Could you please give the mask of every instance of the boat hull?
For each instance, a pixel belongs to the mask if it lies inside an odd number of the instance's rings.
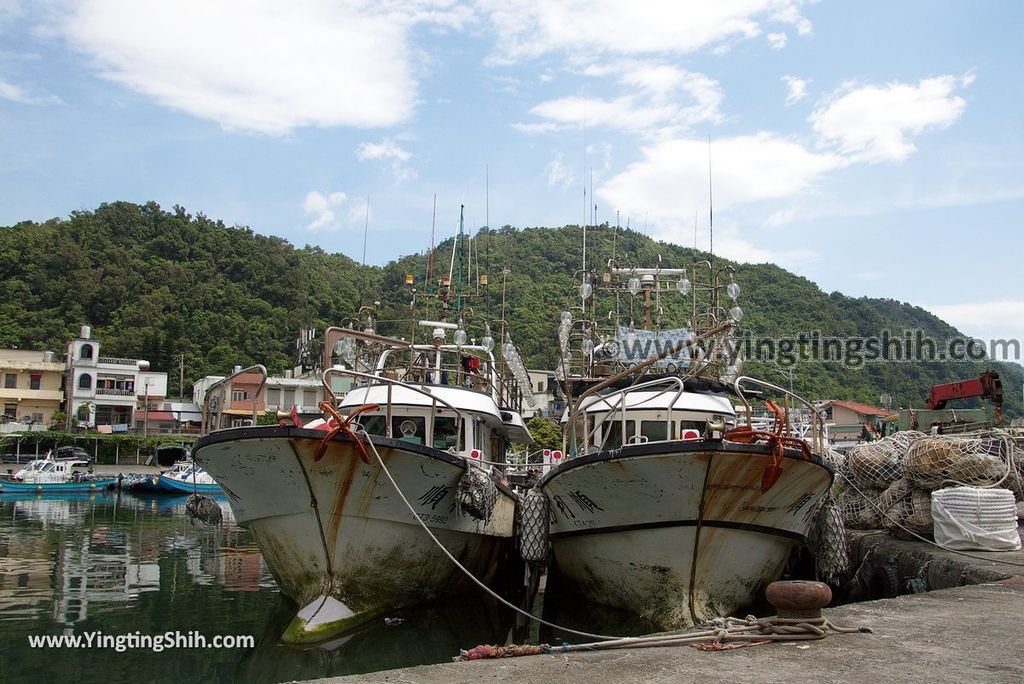
[[[0,494],[26,493],[41,494],[87,493],[103,491],[117,482],[116,478],[104,478],[83,482],[43,482],[39,483],[27,482],[19,482],[7,480],[0,481]]]
[[[195,459],[224,487],[238,523],[251,530],[282,592],[304,608],[285,634],[285,641],[308,642],[323,640],[394,608],[435,599],[472,586],[420,527],[376,461],[363,463],[353,441],[344,435],[335,436],[318,462],[314,452],[326,433],[298,428],[263,427],[216,432],[198,441],[194,450]],[[489,582],[495,575],[502,557],[512,546],[514,499],[510,491],[501,488],[490,517],[479,521],[457,508],[454,494],[467,465],[463,460],[442,451],[382,437],[373,437],[379,455],[420,518],[455,557],[478,578]],[[302,616],[305,612],[318,613],[327,598],[336,618],[318,627]]]
[[[787,451],[781,478],[767,491],[762,491],[762,476],[772,457],[764,446],[705,441],[690,441],[638,445],[573,459],[550,471],[539,484],[551,503],[550,539],[558,571],[571,588],[593,601],[635,613],[668,630],[697,626],[715,617],[728,615],[755,602],[765,586],[780,576],[792,548],[806,538],[816,506],[832,484],[832,471],[819,460],[806,461]]]
[[[216,494],[224,492],[219,484],[206,484],[198,483],[194,484],[190,482],[177,480],[164,476],[158,476],[155,492],[183,495],[196,493],[203,494]]]

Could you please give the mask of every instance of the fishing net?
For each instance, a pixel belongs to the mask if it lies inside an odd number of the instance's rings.
[[[930,495],[929,491],[916,487],[912,481],[904,477],[896,481],[880,495],[877,502],[881,517],[881,525],[892,532],[896,537],[912,539],[916,535],[931,537],[933,523],[931,513]]]
[[[525,496],[521,497],[516,508],[516,523],[519,533],[519,553],[525,562],[542,562],[547,560],[548,554],[548,535],[549,525],[548,502],[546,495],[538,489],[531,489]]]
[[[830,584],[837,584],[845,577],[849,570],[849,558],[846,539],[846,531],[840,507],[832,496],[828,495],[822,502],[817,511],[809,533],[808,544],[814,556],[818,575],[822,580]]]
[[[202,495],[192,494],[187,498],[185,507],[186,513],[190,520],[194,523],[198,521],[211,526],[219,525],[222,521],[223,516],[223,512],[220,506],[210,498]]]
[[[485,520],[489,519],[497,499],[497,487],[490,475],[481,468],[470,463],[458,483],[456,494],[456,498],[459,508],[479,520]]]
[[[1014,462],[1014,441],[1005,435],[996,433],[988,435],[946,435],[921,437],[910,446],[903,464],[906,477],[919,487],[930,491],[948,485],[995,486],[1005,482],[1010,485],[1015,484],[1019,494],[1019,478]]]
[[[847,528],[856,529],[880,529],[882,518],[877,502],[884,490],[877,488],[864,488],[859,490],[851,487],[844,491],[839,501],[842,518]]]
[[[847,455],[845,473],[859,488],[885,489],[902,476],[902,462],[909,448],[919,439],[925,436],[922,432],[904,431],[893,434],[878,441],[853,447]]]

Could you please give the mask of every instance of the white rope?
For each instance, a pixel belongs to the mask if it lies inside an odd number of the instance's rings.
[[[436,537],[422,520],[396,483],[378,452],[370,436],[365,430],[360,428],[358,432],[369,446],[382,470],[414,518],[430,538],[456,567],[478,586],[499,602],[523,616],[552,628],[580,636],[602,640],[613,640],[622,639],[622,637],[609,636],[590,633],[571,629],[546,621],[523,610],[498,595],[477,578],[454,557]]]

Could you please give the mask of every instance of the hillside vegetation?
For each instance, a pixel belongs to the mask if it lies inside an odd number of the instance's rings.
[[[356,314],[360,306],[379,302],[376,321],[381,332],[405,335],[388,321],[407,318],[413,293],[404,283],[405,273],[414,273],[421,305],[428,254],[410,254],[381,267],[362,267],[347,257],[311,247],[296,248],[281,238],[261,236],[244,227],[232,227],[178,207],[169,212],[152,203],[141,205],[119,202],[42,223],[24,222],[0,230],[0,346],[62,351],[83,324],[91,325],[105,355],[148,359],[155,370],[169,371],[170,395],[177,395],[179,358],[184,357],[186,390],[194,380],[209,374],[223,374],[236,364],[264,363],[273,373],[294,365],[295,340],[301,328],[324,329]],[[581,227],[515,229],[508,227],[480,231],[474,235],[472,262],[474,284],[461,291],[477,322],[490,320],[497,333],[505,292],[505,318],[528,367],[553,368],[557,358],[556,327],[560,310],[577,303],[582,261]],[[715,268],[734,265],[743,309],[742,331],[754,338],[788,338],[816,333],[824,337],[857,338],[918,331],[941,343],[961,333],[922,308],[888,299],[852,298],[822,291],[813,283],[771,264],[734,264],[716,257]],[[816,399],[843,399],[878,404],[881,392],[892,394],[894,406],[921,407],[930,385],[974,376],[993,367],[1002,375],[1009,415],[1021,415],[1022,366],[988,362],[868,362],[858,366],[802,361],[790,367],[748,361],[743,370],[787,386],[791,380],[796,391]],[[648,266],[683,267],[710,256],[607,225],[588,228],[588,268],[599,270],[612,255],[623,266]],[[451,238],[437,247],[433,274],[448,270],[454,242]],[[664,301],[667,320],[682,310],[680,301]],[[478,272],[489,275],[488,286],[476,286]],[[471,269],[467,251],[462,262],[464,276]]]

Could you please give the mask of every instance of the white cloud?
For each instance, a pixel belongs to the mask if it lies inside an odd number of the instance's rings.
[[[419,21],[460,28],[469,11],[446,0],[399,0],[381,5],[355,2],[336,3],[325,0],[297,0],[287,3],[253,3],[246,0],[177,0],[84,0],[71,7],[60,27],[72,46],[89,56],[103,77],[150,97],[159,103],[230,128],[279,135],[304,126],[382,127],[398,124],[411,116],[417,97],[408,45],[408,30]]]
[[[800,33],[810,32],[810,24],[800,13],[801,0],[740,0],[736,2],[686,3],[675,0],[649,0],[641,6],[619,0],[478,0],[478,5],[491,21],[498,35],[498,45],[492,59],[498,62],[510,62],[563,50],[575,54],[647,54],[663,52],[683,54],[727,41],[754,37],[762,32],[761,21],[771,21],[795,25]]]
[[[548,185],[553,187],[568,188],[577,182],[577,177],[574,171],[567,165],[563,161],[563,157],[560,153],[546,165],[545,169]]]
[[[1017,340],[1019,352],[1024,350],[1024,300],[1002,300],[996,301],[928,306],[924,307],[965,334],[985,341],[1000,340]],[[1020,362],[1024,361],[1020,355],[1013,359],[1011,350],[1011,357],[1005,360]]]
[[[806,97],[807,91],[807,86],[811,81],[787,75],[780,78],[787,85],[787,95],[785,101],[785,105],[792,105]]]
[[[726,211],[733,207],[762,200],[790,197],[810,188],[820,175],[846,164],[836,155],[810,152],[798,143],[771,133],[763,132],[758,134],[715,140],[710,149],[706,140],[681,138],[662,140],[643,148],[643,159],[632,164],[601,187],[600,194],[610,205],[629,213],[658,212],[662,222],[666,219],[691,224],[695,209],[707,209],[709,152],[712,164],[715,211]]]
[[[723,96],[719,83],[703,74],[690,72],[667,64],[630,60],[590,65],[583,73],[592,76],[616,75],[619,82],[633,91],[613,99],[604,99],[569,96],[539,103],[530,110],[531,114],[548,120],[553,129],[581,126],[603,126],[639,132],[649,132],[666,128],[687,129],[699,123],[721,121],[719,109]],[[543,128],[535,128],[529,132],[543,132]]]
[[[771,47],[777,50],[782,49],[787,45],[788,37],[786,33],[769,33],[766,37]]]
[[[389,162],[391,172],[397,181],[402,181],[408,180],[416,176],[415,170],[409,168],[406,163],[411,158],[411,154],[390,139],[385,139],[378,143],[362,143],[356,150],[357,158],[362,161],[373,160]]]
[[[695,216],[706,217],[708,213],[708,144],[706,140],[675,138],[658,141],[642,149],[643,159],[630,165],[598,188],[597,195],[612,208],[628,216],[648,215],[656,228],[656,237],[690,245],[689,239],[678,237],[692,235]],[[763,131],[759,134],[715,140],[711,147],[715,216],[721,218],[732,210],[761,201],[791,198],[810,191],[821,175],[845,165],[845,161],[836,155],[811,152],[797,142]],[[735,259],[746,261],[773,261],[792,264],[816,257],[812,250],[768,250],[757,246],[734,229],[716,228],[715,251]]]
[[[303,205],[303,210],[307,215],[311,215],[313,219],[305,228],[310,231],[333,230],[340,228],[337,218],[336,211],[342,207],[347,201],[347,195],[343,192],[330,192],[324,195],[318,191],[309,191],[306,196]]]
[[[31,105],[38,105],[61,104],[62,102],[59,97],[52,95],[33,95],[21,87],[0,79],[0,99],[4,99],[22,104]]]
[[[908,136],[948,127],[958,119],[966,106],[964,99],[954,94],[957,88],[969,84],[973,77],[958,79],[951,74],[922,80],[916,86],[900,83],[891,83],[884,86],[844,86],[832,99],[815,110],[810,117],[814,130],[825,144],[836,146],[841,154],[855,161],[877,162],[882,161],[902,161],[917,149]]]

